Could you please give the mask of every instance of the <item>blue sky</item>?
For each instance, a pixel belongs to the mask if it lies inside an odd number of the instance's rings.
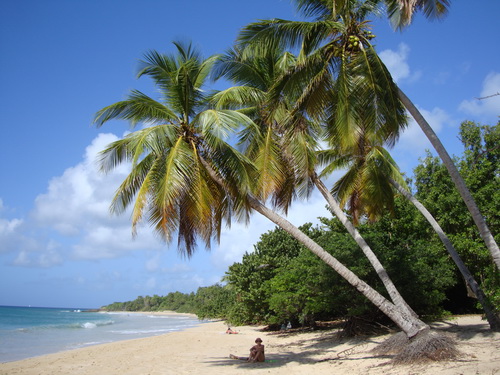
[[[91,125],[93,115],[101,108],[124,98],[129,90],[135,88],[154,96],[154,89],[146,79],[135,80],[137,61],[150,49],[173,52],[172,40],[191,40],[208,56],[229,48],[241,27],[259,19],[274,18],[299,19],[289,0],[255,0],[250,2],[222,0],[201,1],[145,0],[46,0],[3,0],[0,16],[0,289],[0,305],[96,307],[116,301],[132,300],[139,295],[167,294],[172,291],[190,292],[219,281],[230,264],[241,259],[243,253],[251,250],[262,233],[274,227],[264,219],[254,215],[248,227],[236,223],[223,233],[220,245],[215,244],[210,252],[201,249],[189,260],[179,256],[174,245],[164,245],[144,226],[132,241],[128,215],[110,216],[108,207],[112,194],[127,172],[126,165],[109,175],[99,174],[94,156],[110,142],[122,136],[129,128],[125,122],[111,122],[99,130]],[[500,96],[480,101],[475,98],[500,93],[500,50],[498,46],[498,20],[500,1],[477,0],[472,2],[454,1],[450,15],[442,22],[430,22],[418,17],[410,28],[401,33],[392,31],[385,19],[374,22],[375,44],[399,85],[422,111],[451,153],[462,153],[457,137],[460,122],[467,119],[490,124],[496,123],[500,114]],[[402,170],[409,175],[430,144],[413,123],[392,151]],[[323,201],[314,194],[308,202],[298,202],[288,216],[297,226],[326,214]]]

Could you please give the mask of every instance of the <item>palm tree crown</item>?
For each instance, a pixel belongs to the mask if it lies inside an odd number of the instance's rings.
[[[253,124],[240,130],[240,143],[249,159],[253,161],[258,173],[254,192],[255,196],[264,201],[271,197],[273,204],[286,212],[295,195],[308,195],[312,189],[307,176],[315,167],[315,151],[318,146],[319,128],[298,113],[290,120],[293,101],[289,96],[282,96],[271,105],[270,98],[275,82],[296,65],[296,59],[294,55],[279,48],[269,49],[265,55],[254,54],[236,49],[230,51],[216,63],[215,78],[225,77],[237,85],[215,94],[212,100],[219,107],[237,108],[252,118]]]
[[[234,213],[240,218],[246,218],[247,206],[244,196],[250,185],[251,164],[224,140],[239,126],[250,121],[245,115],[231,110],[214,110],[207,106],[207,96],[203,90],[213,66],[218,57],[214,56],[204,60],[193,46],[174,42],[178,54],[166,55],[153,51],[149,52],[141,62],[138,76],[149,76],[159,89],[162,98],[158,101],[136,90],[132,91],[126,100],[115,103],[102,109],[96,114],[94,122],[98,127],[112,119],[128,119],[132,126],[142,123],[144,127],[109,145],[101,154],[101,166],[103,171],[110,171],[122,162],[132,162],[131,172],[118,189],[111,205],[112,212],[120,213],[132,205],[132,224],[134,233],[139,222],[145,217],[164,241],[170,241],[176,232],[178,237],[179,250],[190,256],[196,248],[197,240],[201,239],[208,248],[213,239],[219,240],[222,222],[229,224]],[[207,165],[223,177],[227,183],[223,188],[211,178]]]

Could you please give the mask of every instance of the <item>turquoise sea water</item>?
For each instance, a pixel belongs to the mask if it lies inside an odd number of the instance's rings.
[[[70,308],[45,308],[0,306],[0,362],[14,361],[36,356],[116,341],[153,336],[184,329],[201,324],[198,320],[187,315],[157,315],[118,313],[85,312],[85,310]]]

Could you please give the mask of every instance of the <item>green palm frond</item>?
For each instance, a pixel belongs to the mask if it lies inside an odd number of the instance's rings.
[[[114,214],[121,214],[127,209],[141,189],[143,189],[142,193],[147,195],[142,195],[140,200],[143,205],[148,199],[143,200],[142,198],[147,197],[149,185],[149,182],[145,183],[143,182],[150,176],[150,171],[155,169],[155,159],[153,155],[149,155],[140,161],[135,168],[134,167],[116,191],[109,210]],[[141,216],[142,212],[142,209],[138,209],[135,216]]]
[[[389,72],[370,44],[368,48],[362,48],[362,52],[358,56],[362,62],[358,63],[356,68],[361,68],[359,73],[363,78],[360,85],[365,102],[365,109],[369,107],[373,114],[367,123],[374,125],[373,132],[378,134],[380,138],[390,147],[394,145],[399,137],[401,131],[405,129],[407,125],[407,120],[406,111],[398,96],[398,90]]]
[[[203,92],[201,89],[206,82],[208,78],[211,74],[214,66],[221,57],[221,55],[214,55],[202,61],[199,67],[197,74],[195,75],[196,79],[194,81],[194,86],[198,91]]]
[[[336,13],[335,10],[337,4],[342,2],[338,0],[337,1],[329,0],[294,0],[297,10],[302,13],[306,17],[313,17],[316,19],[327,19],[331,17],[332,13]]]
[[[283,164],[280,162],[281,158],[281,152],[275,139],[275,135],[272,128],[268,127],[262,138],[260,139],[260,143],[254,154],[248,156],[253,159],[259,174],[256,185],[257,191],[255,192],[257,196],[265,201],[282,182],[285,175],[283,168]]]
[[[324,167],[319,175],[321,178],[326,177],[338,170],[347,169],[351,165],[352,161],[352,155],[348,154],[340,154],[339,149],[335,148],[330,148],[325,150],[321,150],[316,153],[316,156],[318,161],[318,165]]]
[[[405,186],[404,180],[395,162],[387,151],[381,146],[366,147],[366,152],[362,154],[357,154],[346,155],[342,158],[336,159],[330,155],[330,159],[337,163],[344,161],[344,165],[349,167],[348,172],[336,182],[332,191],[338,198],[342,206],[348,203],[355,225],[362,215],[366,215],[371,220],[375,220],[379,218],[385,210],[393,211],[394,207],[394,192],[390,180],[392,179],[401,183]],[[327,167],[332,169],[332,164]]]
[[[217,148],[221,143],[226,141],[239,127],[249,125],[252,121],[250,118],[239,112],[232,110],[221,110],[209,109],[198,114],[193,120],[192,124],[198,129],[204,140],[210,147]]]
[[[117,167],[120,164],[124,162],[131,162],[134,168],[138,161],[148,153],[152,152],[158,155],[170,147],[171,143],[177,136],[177,131],[173,126],[167,125],[160,125],[143,129],[129,134],[124,138],[112,143],[104,150],[100,152],[98,160],[102,171],[106,173]]]
[[[355,146],[359,138],[359,132],[358,128],[360,123],[359,110],[363,108],[361,98],[357,93],[359,88],[356,85],[355,79],[350,73],[348,62],[344,61],[339,70],[338,75],[333,87],[331,109],[329,112],[330,117],[327,119],[325,131],[327,139],[332,147],[338,147],[341,149],[349,149]]]
[[[177,65],[175,57],[165,55],[153,50],[145,54],[144,59],[139,61],[139,67],[137,75],[137,79],[143,76],[148,76],[153,79],[156,85],[163,89],[169,90],[172,84],[172,75],[171,73],[177,69]]]
[[[211,96],[210,101],[216,108],[220,109],[222,108],[237,109],[254,105],[261,103],[265,100],[266,94],[259,89],[248,86],[234,86],[218,92]]]
[[[275,49],[279,49],[283,50],[287,48],[296,49],[306,47],[307,51],[311,51],[318,47],[332,34],[332,30],[343,29],[343,24],[336,22],[327,20],[314,22],[289,21],[280,19],[274,19],[270,20],[263,20],[245,26],[240,33],[238,39],[239,46],[243,49],[244,53],[251,53],[255,55],[264,55],[270,50]]]
[[[178,121],[178,119],[174,112],[160,103],[146,95],[134,89],[127,100],[115,103],[98,111],[94,119],[94,124],[99,128],[106,122],[113,119],[129,120],[131,124],[134,128],[138,123],[142,122],[150,124],[161,124]]]
[[[249,58],[244,58],[240,50],[236,49],[230,49],[215,63],[212,76],[215,81],[223,77],[242,86],[250,86],[259,89],[264,90],[268,84],[268,75],[272,74],[272,65],[267,65],[267,71],[258,68],[262,65],[262,60],[264,60],[264,63],[269,63],[266,60],[253,57]]]

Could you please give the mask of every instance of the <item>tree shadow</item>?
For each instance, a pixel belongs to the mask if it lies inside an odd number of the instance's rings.
[[[378,343],[374,338],[365,336],[352,338],[339,338],[337,329],[325,332],[314,338],[304,336],[311,331],[302,332],[283,333],[279,336],[296,337],[295,341],[286,344],[278,345],[274,345],[272,349],[280,349],[284,350],[277,353],[272,351],[266,353],[266,361],[262,363],[251,363],[241,360],[237,360],[226,357],[213,357],[206,361],[207,365],[250,369],[254,368],[265,369],[279,368],[293,362],[301,364],[312,364],[329,361],[341,361],[347,359],[351,361],[362,360],[369,358],[384,358],[378,355],[366,353],[366,356],[353,358],[348,358],[354,351],[357,353],[361,352],[370,344]],[[335,351],[336,348],[343,345],[348,345],[349,349],[344,349],[340,351]],[[300,350],[291,351],[286,349],[287,347],[300,348]]]
[[[284,331],[267,334],[294,339],[290,342],[281,344],[274,344],[266,354],[266,361],[262,363],[249,363],[245,361],[231,359],[227,356],[209,358],[204,362],[210,365],[239,369],[270,369],[282,367],[290,363],[307,364],[313,364],[323,362],[340,362],[347,361],[353,363],[373,359],[380,360],[374,367],[394,366],[391,362],[393,355],[382,355],[371,352],[371,348],[383,341],[388,335],[365,335],[348,338],[339,336],[339,329],[330,330],[304,330]],[[430,324],[433,329],[453,334],[458,340],[467,340],[477,336],[488,338],[494,337],[495,333],[490,330],[487,322],[470,324],[457,323],[449,319],[434,322]],[[474,362],[474,359],[459,358],[454,361],[463,363]],[[316,333],[314,338],[307,334]]]
[[[466,340],[471,339],[475,337],[480,337],[489,338],[493,337],[495,333],[490,329],[486,320],[484,323],[474,324],[458,324],[457,322],[450,320],[440,320],[430,324],[432,328],[438,330],[454,334],[458,339],[462,340]]]

